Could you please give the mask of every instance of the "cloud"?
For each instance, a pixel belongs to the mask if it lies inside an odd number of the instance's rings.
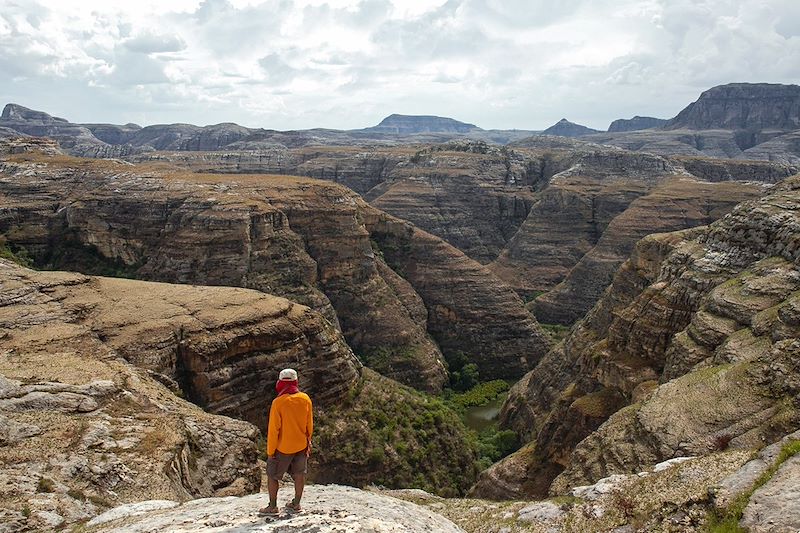
[[[123,41],[123,45],[130,51],[140,53],[147,54],[169,52],[176,52],[186,49],[186,44],[181,37],[177,35],[161,34],[155,34],[148,32],[140,34],[135,37]]]
[[[0,93],[13,101],[79,121],[212,123],[226,121],[282,129],[323,126],[346,128],[371,125],[392,112],[447,115],[485,127],[543,128],[563,117],[602,129],[615,118],[637,115],[672,116],[712,85],[736,81],[798,82],[800,51],[800,5],[794,0],[379,0],[144,0],[127,4],[93,0],[11,0],[0,11]]]

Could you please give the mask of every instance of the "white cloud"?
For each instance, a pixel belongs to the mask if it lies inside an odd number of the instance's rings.
[[[229,121],[272,128],[364,127],[393,112],[447,115],[485,127],[543,128],[563,117],[604,129],[612,119],[640,114],[670,117],[712,85],[736,81],[798,82],[800,58],[800,4],[795,0],[363,0],[143,0],[125,3],[102,0],[5,0],[0,17],[0,93],[5,99],[79,121],[191,122],[201,124]]]

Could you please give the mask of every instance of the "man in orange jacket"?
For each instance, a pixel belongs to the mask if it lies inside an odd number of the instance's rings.
[[[293,369],[283,369],[276,384],[277,398],[272,402],[269,415],[267,442],[267,465],[269,506],[260,510],[261,514],[269,515],[278,514],[277,500],[278,482],[287,471],[292,475],[295,487],[295,498],[286,505],[287,510],[298,512],[301,510],[300,503],[304,487],[307,470],[307,460],[311,452],[311,439],[313,431],[313,423],[312,402],[308,395],[299,391],[297,372]]]

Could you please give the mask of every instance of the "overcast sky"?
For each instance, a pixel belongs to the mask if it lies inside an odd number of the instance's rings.
[[[78,122],[153,123],[186,122],[203,125],[224,122],[278,129],[325,127],[346,129],[373,125],[390,113],[445,115],[486,128],[544,129],[562,117],[604,130],[612,119],[638,114],[670,118],[710,86],[737,81],[795,83],[800,81],[800,0],[227,0],[125,0],[0,0],[0,104],[14,102]]]

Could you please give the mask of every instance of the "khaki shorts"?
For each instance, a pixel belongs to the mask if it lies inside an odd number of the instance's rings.
[[[277,451],[274,457],[268,457],[267,462],[267,474],[270,479],[275,479],[279,480],[288,472],[293,477],[297,474],[307,474],[307,460],[306,449],[294,454],[284,454]]]

